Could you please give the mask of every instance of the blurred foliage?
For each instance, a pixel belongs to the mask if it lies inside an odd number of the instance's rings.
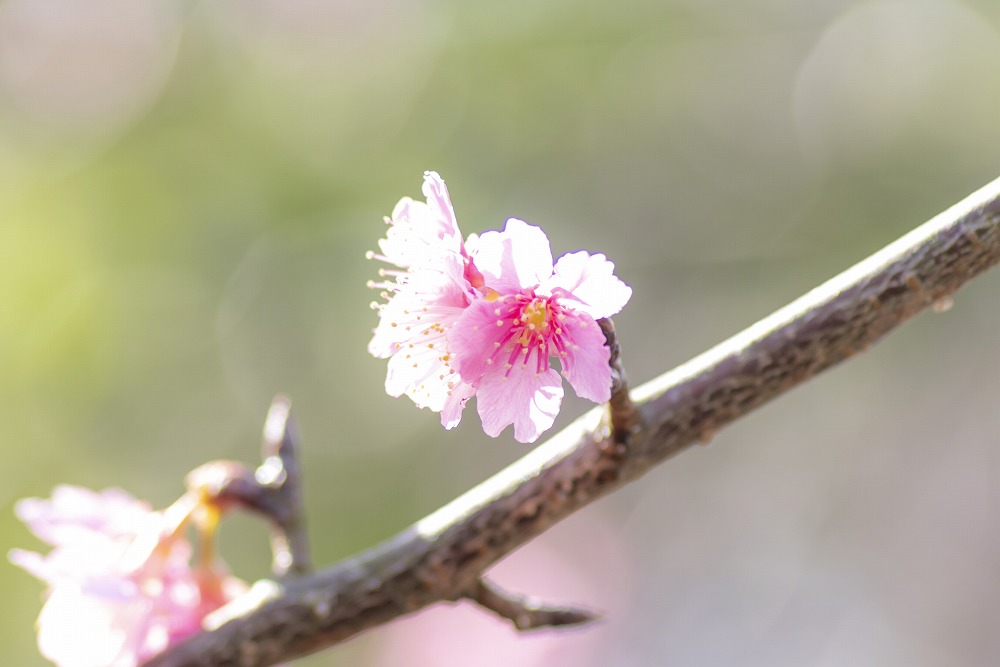
[[[1000,155],[1000,11],[992,1],[911,0],[797,2],[782,0],[461,3],[454,0],[228,0],[221,2],[6,0],[0,6],[0,440],[10,463],[0,471],[2,545],[35,545],[10,512],[17,497],[46,495],[58,483],[122,487],[163,507],[179,494],[184,473],[210,458],[254,459],[267,404],[278,391],[292,395],[306,447],[307,493],[318,563],[331,562],[390,535],[525,452],[506,434],[496,441],[483,437],[473,408],[457,432],[441,432],[435,416],[383,394],[384,363],[364,354],[375,319],[364,284],[377,268],[362,258],[384,231],[381,221],[401,195],[419,195],[422,170],[437,169],[448,181],[464,233],[500,227],[510,215],[545,227],[556,254],[581,248],[607,253],[636,294],[617,322],[633,380],[647,380],[755,320],[908,230],[996,176]],[[997,457],[979,446],[999,424],[987,398],[997,387],[995,275],[945,318],[914,325],[881,350],[750,419],[730,444],[683,457],[657,480],[617,496],[606,508],[640,585],[591,656],[594,665],[988,664],[1000,657],[991,629],[1000,596],[981,593],[1000,549]],[[8,665],[41,665],[30,627],[38,609],[38,583],[10,567],[0,569],[5,601],[0,636]],[[224,526],[226,558],[248,580],[266,574],[265,529],[240,517]],[[923,506],[924,481],[952,500],[971,488],[983,491],[960,507],[968,533],[948,534],[962,560],[941,551],[911,562],[935,542],[915,527],[948,532],[948,505]],[[381,664],[379,634],[301,664]],[[927,426],[908,422],[943,405],[966,429],[959,444],[945,421],[932,447]],[[888,584],[878,563],[896,553],[908,555]],[[869,498],[882,512],[851,515],[856,498]],[[557,427],[586,407],[569,399]],[[965,578],[956,582],[940,573],[957,567]],[[772,520],[794,506],[804,514]],[[850,495],[832,491],[848,478]]]

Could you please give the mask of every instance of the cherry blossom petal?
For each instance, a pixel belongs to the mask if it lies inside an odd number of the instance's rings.
[[[465,381],[476,385],[479,380],[491,367],[491,358],[504,341],[510,337],[510,321],[513,317],[513,307],[502,300],[491,302],[483,300],[474,303],[464,310],[449,332],[448,337],[449,348],[455,356],[455,367]]]
[[[455,279],[454,273],[444,270],[428,270],[411,271],[398,286],[387,303],[379,306],[379,323],[368,346],[369,353],[376,357],[385,358],[394,354],[399,347],[410,342],[431,324],[453,320],[467,306],[468,296],[462,283]],[[444,261],[454,269],[459,270],[452,261]]]
[[[389,357],[385,386],[387,393],[392,396],[408,395],[419,407],[439,412],[448,404],[449,395],[462,381],[453,368],[446,335],[465,308],[467,297],[456,283],[443,274],[419,270],[413,274],[410,281],[402,286],[380,312],[380,323],[369,345],[369,352],[376,356]],[[444,423],[455,426],[460,418],[461,408],[452,405],[452,410]]]
[[[514,424],[514,436],[517,441],[524,443],[534,442],[542,432],[551,427],[558,412],[564,392],[559,374],[553,369],[537,374],[533,363],[524,364],[516,363],[507,376],[500,370],[494,370],[484,375],[477,391],[477,406],[485,433],[495,438],[509,424]]]
[[[448,391],[441,413],[441,422],[443,427],[449,430],[457,426],[460,422],[464,408],[470,398],[476,394],[476,389],[471,385],[461,380],[456,376],[458,380],[457,384]]]
[[[27,498],[18,501],[15,506],[15,514],[22,522],[26,523],[34,534],[51,545],[77,541],[89,534],[101,536],[131,534],[141,525],[150,512],[148,504],[136,500],[120,489],[111,488],[98,493],[89,489],[68,485],[60,485],[54,489],[51,499]]]
[[[386,358],[393,355],[400,349],[420,338],[424,331],[430,327],[434,329],[443,328],[456,319],[464,311],[464,303],[454,304],[448,303],[449,299],[440,299],[432,301],[423,301],[417,296],[401,296],[393,299],[383,307],[380,321],[368,346],[369,353],[380,358]]]
[[[597,322],[587,314],[580,313],[564,322],[564,336],[567,343],[566,357],[562,358],[563,374],[579,397],[599,403],[607,402],[611,395],[611,385],[610,350],[606,344],[606,339]]]
[[[37,578],[53,586],[74,582],[84,579],[98,581],[105,577],[108,571],[107,563],[116,561],[121,558],[129,543],[121,540],[101,539],[87,537],[83,539],[58,546],[45,556],[37,553],[13,548],[8,554],[8,561],[25,570]],[[109,590],[114,585],[104,584]]]
[[[441,227],[434,212],[427,204],[403,197],[394,209],[386,237],[378,242],[382,255],[379,259],[403,268],[430,264],[443,252],[451,251],[457,252],[450,238],[440,236],[434,230]]]
[[[425,171],[424,176],[424,183],[422,187],[422,192],[426,198],[428,206],[434,211],[437,222],[439,226],[437,232],[440,238],[457,239],[461,242],[461,233],[459,229],[448,189],[439,174],[433,171]]]
[[[631,297],[632,289],[613,274],[614,266],[603,254],[591,255],[583,250],[575,253],[563,255],[555,264],[553,276],[544,283],[543,289],[551,294],[556,289],[561,289],[572,296],[572,300],[566,302],[567,307],[586,313],[595,319],[610,317],[620,311]]]
[[[428,338],[426,345],[413,344],[412,348],[407,346],[389,359],[385,386],[387,394],[396,397],[406,394],[419,408],[428,408],[436,412],[443,410],[447,401],[449,392],[461,382],[461,378],[442,358],[448,353],[444,352],[446,342],[443,333]]]
[[[137,640],[142,634],[146,610],[138,598],[115,604],[87,595],[72,587],[62,587],[52,590],[38,619],[38,646],[42,655],[60,667],[133,667],[138,664]]]
[[[551,251],[548,239],[542,230],[512,217],[507,222],[504,230],[500,232],[490,231],[479,236],[473,261],[487,279],[487,285],[502,294],[533,287],[551,276],[553,268]]]
[[[443,253],[461,254],[463,247],[462,238],[446,186],[438,174],[434,172],[425,172],[424,192],[428,202],[416,201],[409,197],[403,197],[397,204],[389,220],[390,226],[384,239],[378,241],[384,260],[403,268],[414,266],[432,265]]]

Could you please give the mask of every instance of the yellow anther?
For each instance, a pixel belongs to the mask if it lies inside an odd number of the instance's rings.
[[[525,322],[530,329],[541,328],[547,326],[548,310],[545,303],[541,301],[534,301],[525,308],[523,313]]]

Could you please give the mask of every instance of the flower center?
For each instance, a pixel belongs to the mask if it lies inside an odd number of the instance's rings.
[[[566,317],[560,306],[549,297],[524,296],[514,297],[513,307],[506,316],[497,320],[497,326],[509,326],[505,336],[495,343],[496,349],[487,364],[501,364],[506,377],[517,365],[530,366],[535,373],[541,373],[550,369],[549,358],[555,356],[565,363],[565,344],[561,322]],[[497,315],[501,315],[501,310],[497,308]]]
[[[535,298],[523,309],[521,318],[528,330],[535,330],[543,334],[548,327],[548,310],[546,301],[541,299]]]

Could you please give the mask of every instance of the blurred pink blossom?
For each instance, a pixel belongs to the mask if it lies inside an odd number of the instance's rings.
[[[14,549],[9,554],[10,561],[47,583],[50,588],[37,624],[40,653],[60,667],[133,667],[162,651],[167,646],[200,631],[203,618],[245,590],[244,583],[214,568],[190,568],[191,546],[181,530],[193,506],[180,501],[165,512],[152,511],[148,505],[115,488],[98,492],[74,486],[57,486],[51,499],[26,498],[17,503],[15,513],[39,538],[55,547],[46,555]]]
[[[372,642],[376,667],[548,667],[557,666],[588,667],[637,664],[633,657],[609,652],[609,647],[624,645],[629,628],[634,626],[635,590],[632,579],[633,566],[619,527],[596,507],[557,525],[492,568],[487,577],[511,593],[536,596],[546,604],[580,606],[600,614],[600,620],[583,626],[516,631],[510,622],[470,602],[437,605],[382,628]]]
[[[502,232],[489,232],[463,241],[445,183],[435,172],[426,172],[423,190],[427,203],[404,197],[394,209],[386,237],[379,242],[382,253],[368,255],[400,268],[379,271],[386,280],[369,284],[383,289],[387,303],[375,305],[381,317],[369,346],[370,354],[389,359],[385,390],[392,396],[408,395],[417,405],[441,413],[441,422],[447,429],[458,425],[465,403],[475,394],[484,429],[493,438],[512,423],[517,441],[533,442],[554,423],[563,395],[561,378],[549,361],[557,358],[563,374],[579,396],[602,403],[611,398],[610,352],[596,320],[618,313],[631,296],[631,289],[613,274],[614,265],[602,255],[580,252],[564,255],[554,266],[548,239],[539,228],[511,218]]]

